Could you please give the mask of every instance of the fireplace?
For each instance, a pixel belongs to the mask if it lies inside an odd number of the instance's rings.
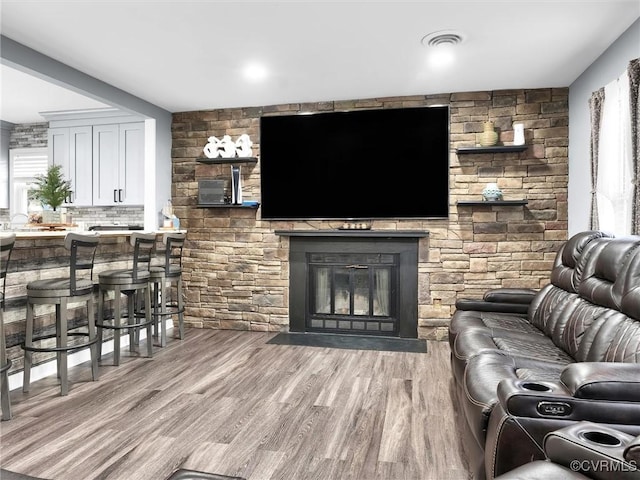
[[[397,336],[399,331],[397,292],[399,264],[398,254],[385,253],[345,253],[309,252],[306,256],[306,284],[305,331],[371,333]],[[297,284],[298,280],[294,278],[291,284]]]
[[[340,231],[278,231],[277,234],[290,236],[290,261],[289,326],[291,332],[315,332],[417,338],[418,291],[417,287],[418,243],[420,237],[426,236],[427,232]]]

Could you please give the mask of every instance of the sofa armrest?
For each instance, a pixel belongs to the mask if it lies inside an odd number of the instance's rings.
[[[543,444],[546,456],[553,462],[564,466],[572,470],[581,472],[595,480],[625,480],[638,479],[640,475],[639,465],[632,461],[625,460],[624,455],[625,448],[633,441],[634,437],[607,426],[590,422],[580,422],[551,432],[545,436]]]
[[[580,362],[566,366],[561,375],[561,380],[571,395],[576,398],[617,401],[640,402],[640,364],[632,363],[592,362]]]
[[[483,296],[483,300],[488,302],[505,303],[529,305],[537,293],[536,290],[524,288],[498,288],[496,289],[491,289],[485,292]]]
[[[486,291],[482,300],[472,299],[461,299],[457,300],[455,305],[457,310],[494,312],[526,314],[530,304],[537,293],[535,290],[523,288],[498,288]]]
[[[534,419],[559,420],[575,422],[580,421],[587,421],[619,425],[640,425],[640,402],[622,400],[581,398],[575,397],[570,389],[561,382],[531,381],[507,379],[500,382],[498,386],[498,400],[507,414],[519,417],[526,417]]]
[[[625,449],[624,453],[624,457],[627,461],[631,462],[635,462],[636,465],[640,466],[640,436],[638,436],[630,442]]]
[[[467,299],[461,299],[456,301],[455,306],[457,310],[474,311],[491,312],[506,313],[527,314],[528,310],[528,305],[513,303],[496,302],[490,301]]]

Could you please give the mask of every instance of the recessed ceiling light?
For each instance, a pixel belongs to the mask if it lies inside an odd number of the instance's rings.
[[[259,63],[250,63],[245,66],[243,72],[245,78],[250,81],[262,81],[268,76],[268,72],[265,66]]]

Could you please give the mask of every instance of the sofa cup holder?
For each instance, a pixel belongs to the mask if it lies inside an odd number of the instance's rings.
[[[587,431],[585,432],[581,432],[580,435],[583,439],[596,444],[611,447],[617,447],[622,445],[621,440],[611,434],[600,431]]]
[[[535,382],[525,382],[521,384],[521,387],[525,389],[530,391],[541,392],[549,392],[553,389],[541,383]]]

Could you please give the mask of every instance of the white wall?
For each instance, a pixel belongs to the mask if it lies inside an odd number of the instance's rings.
[[[13,123],[5,122],[0,120],[0,208],[5,209],[9,207],[8,182],[9,174],[9,149],[10,131],[13,126]]]
[[[569,172],[568,195],[568,232],[569,236],[589,228],[589,220],[591,201],[590,162],[590,115],[588,102],[592,92],[604,86],[619,76],[627,67],[630,60],[640,57],[640,19],[634,22],[597,60],[570,85],[569,92]]]

